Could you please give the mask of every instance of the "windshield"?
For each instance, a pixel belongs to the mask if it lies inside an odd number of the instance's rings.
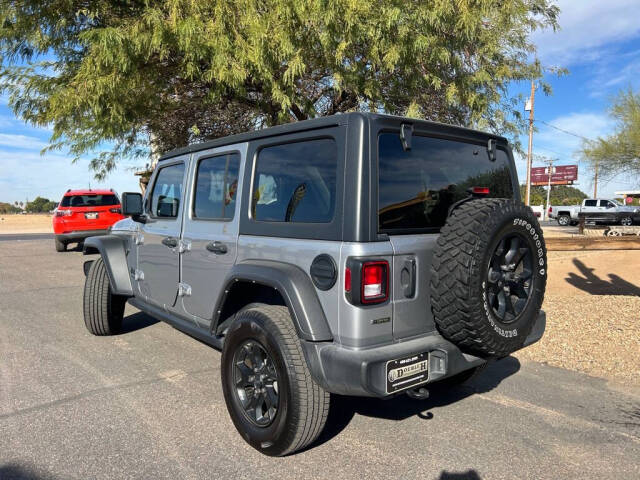
[[[87,195],[70,195],[64,196],[60,204],[60,207],[86,207],[105,206],[118,205],[119,201],[115,194],[91,194]]]
[[[609,201],[617,206],[624,206],[616,200],[612,199],[609,200]]]

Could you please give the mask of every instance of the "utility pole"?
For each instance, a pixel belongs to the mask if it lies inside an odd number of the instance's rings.
[[[548,179],[548,185],[545,212],[543,216],[546,220],[549,220],[550,197],[551,185],[551,178],[553,171],[553,165],[554,159],[548,159],[544,162],[548,165],[547,169]]]
[[[532,155],[533,133],[534,115],[535,88],[534,81],[532,79],[531,84],[531,91],[530,98],[525,107],[525,111],[529,110],[529,139],[528,144],[527,167],[526,192],[525,205],[529,206],[530,202],[531,173]]]
[[[593,198],[597,198],[597,193],[598,173],[598,160],[596,160],[595,166],[594,185],[594,193]]]

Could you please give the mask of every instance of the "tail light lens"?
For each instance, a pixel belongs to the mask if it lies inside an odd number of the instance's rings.
[[[365,301],[370,301],[378,298],[384,295],[383,277],[385,276],[387,269],[387,265],[382,263],[368,263],[363,265],[362,286],[362,299]]]
[[[355,305],[368,305],[386,302],[389,296],[389,263],[385,260],[369,260],[350,258],[347,263],[347,267],[345,271],[345,293],[350,302]]]
[[[121,208],[112,208],[109,210],[111,213],[118,214],[122,214],[122,212]]]
[[[57,217],[67,217],[73,215],[73,211],[71,210],[56,210],[55,215]]]

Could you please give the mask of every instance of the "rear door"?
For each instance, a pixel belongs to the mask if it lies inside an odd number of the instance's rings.
[[[164,308],[175,305],[179,280],[179,245],[181,230],[186,164],[189,157],[185,156],[161,164],[156,170],[150,184],[150,189],[145,200],[145,212],[147,216],[147,222],[141,225],[141,242],[138,246],[138,283],[140,291],[147,301]]]
[[[411,149],[404,151],[398,132],[381,132],[377,138],[378,159],[378,232],[389,236],[394,252],[392,275],[393,337],[398,339],[426,333],[435,329],[429,295],[430,267],[439,232],[446,220],[449,208],[456,202],[468,196],[470,187],[489,187],[489,197],[500,198],[514,198],[511,155],[505,149],[498,147],[495,162],[489,159],[486,144],[463,139],[439,138],[415,131],[413,135]]]
[[[182,254],[181,269],[181,282],[189,293],[182,297],[184,310],[197,318],[197,322],[204,328],[210,325],[215,305],[227,274],[234,264],[237,254],[237,242],[239,219],[239,195],[242,187],[239,172],[242,171],[247,144],[231,147],[224,147],[194,154],[192,170],[190,176],[192,188],[188,206],[184,216],[183,240],[185,247]]]

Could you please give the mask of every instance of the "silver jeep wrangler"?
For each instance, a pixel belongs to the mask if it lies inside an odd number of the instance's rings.
[[[504,138],[466,129],[407,118],[351,112],[222,138],[172,151],[159,160],[145,196],[131,192],[122,195],[123,213],[130,217],[115,224],[110,234],[85,240],[84,254],[99,254],[99,259],[85,263],[84,316],[87,328],[95,335],[117,334],[122,325],[125,302],[222,351],[221,366],[222,387],[230,416],[244,440],[267,455],[285,455],[310,445],[322,431],[329,411],[330,394],[388,397],[404,391],[417,398],[428,396],[429,383],[445,381],[452,385],[466,380],[490,359],[503,357],[542,338],[546,319],[541,309],[546,281],[546,252],[541,229],[532,211],[521,203],[513,154]]]

